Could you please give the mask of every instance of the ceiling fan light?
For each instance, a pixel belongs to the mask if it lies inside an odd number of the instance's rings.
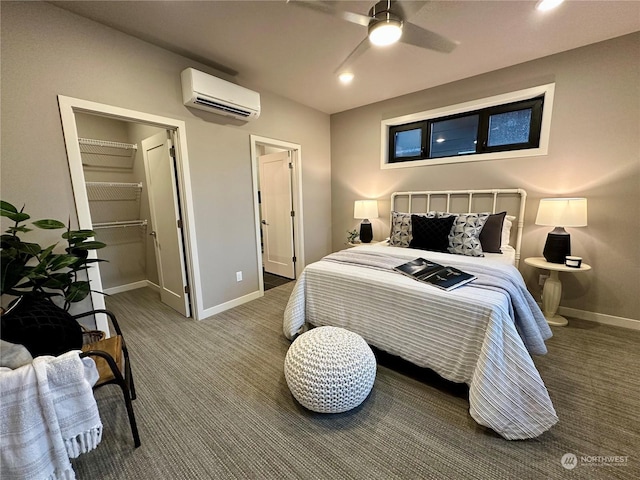
[[[547,11],[555,8],[565,1],[563,0],[540,0],[536,5],[536,9],[542,11]]]
[[[369,28],[369,39],[371,43],[377,46],[383,46],[390,45],[398,41],[402,34],[402,24],[400,21],[393,19],[386,19],[376,23]]]

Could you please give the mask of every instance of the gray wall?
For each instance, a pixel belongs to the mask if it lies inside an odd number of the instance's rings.
[[[358,221],[353,219],[353,201],[360,198],[378,198],[388,200],[381,205],[380,218],[373,221],[375,239],[388,237],[389,193],[400,190],[505,188],[524,187],[529,194],[523,239],[522,258],[540,256],[549,227],[539,227],[534,224],[539,198],[554,196],[587,196],[589,210],[588,227],[570,229],[574,254],[582,256],[593,268],[591,272],[580,274],[561,274],[564,288],[562,306],[625,318],[640,319],[640,245],[638,241],[640,219],[640,33],[630,35],[356,109],[331,116],[333,244],[335,250],[343,248],[347,230],[357,227]],[[380,170],[380,120],[549,83],[556,82],[549,152],[546,156],[386,170]],[[532,292],[539,294],[538,271],[522,263],[520,268]]]
[[[305,250],[307,263],[319,259],[331,249],[330,116],[262,90],[262,117],[243,126],[221,125],[216,115],[191,111],[182,105],[179,73],[189,65],[215,75],[213,70],[185,58],[45,3],[35,2],[3,2],[1,25],[2,82],[1,183],[3,199],[18,205],[26,204],[34,217],[75,218],[75,209],[57,101],[59,94],[182,120],[186,125],[204,308],[211,308],[259,290],[254,219],[249,134],[256,134],[302,145],[302,164],[304,217],[313,228],[305,231]],[[244,281],[236,284],[235,271],[244,271]]]

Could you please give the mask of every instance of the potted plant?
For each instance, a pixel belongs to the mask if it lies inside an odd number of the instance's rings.
[[[14,223],[0,236],[0,295],[17,297],[3,314],[0,334],[3,340],[25,345],[34,356],[44,354],[58,354],[71,348],[80,348],[82,341],[81,327],[68,312],[71,305],[86,298],[91,291],[89,281],[80,277],[81,272],[86,272],[90,265],[101,260],[88,258],[89,251],[106,247],[104,243],[93,240],[95,232],[91,230],[71,230],[70,222],[66,225],[58,220],[46,219],[30,222],[36,228],[47,230],[65,229],[61,236],[67,244],[63,252],[56,252],[58,242],[43,248],[37,243],[24,241],[22,237],[32,230],[26,223],[32,217],[8,202],[0,201],[0,214]]]
[[[354,244],[356,243],[358,238],[359,238],[359,234],[357,230],[353,229],[355,230],[347,231],[348,235],[347,242],[347,244]]]

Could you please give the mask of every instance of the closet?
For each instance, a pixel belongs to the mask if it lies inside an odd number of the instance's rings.
[[[97,252],[99,258],[107,261],[100,263],[100,272],[104,292],[111,294],[158,283],[153,238],[149,235],[151,228],[149,220],[150,214],[143,159],[138,146],[142,139],[163,130],[156,128],[88,114],[76,113],[78,138],[93,229],[97,240],[104,242],[107,246]]]

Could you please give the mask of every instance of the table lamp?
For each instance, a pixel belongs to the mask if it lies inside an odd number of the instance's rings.
[[[362,220],[360,227],[360,239],[362,243],[369,243],[373,240],[372,226],[368,218],[378,218],[378,209],[377,200],[359,200],[355,201],[354,210],[354,218]]]
[[[569,233],[565,231],[564,227],[580,227],[587,226],[587,198],[545,198],[540,201],[535,224],[543,226],[555,226],[554,230],[548,233],[545,245],[543,251],[544,258],[551,263],[565,263],[566,256],[571,255],[570,237]]]

